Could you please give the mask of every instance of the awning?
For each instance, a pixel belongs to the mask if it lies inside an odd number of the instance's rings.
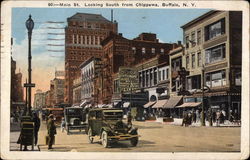
[[[154,108],[163,108],[163,106],[169,101],[166,99],[162,99],[164,100],[159,100],[151,107]]]
[[[144,108],[146,108],[150,107],[156,103],[156,101],[151,101],[147,103],[144,105]]]
[[[196,107],[200,105],[202,103],[200,102],[190,102],[186,103],[181,104],[183,105],[177,106],[175,107],[177,108],[183,108],[192,107]]]
[[[173,108],[181,101],[182,97],[183,96],[176,96],[174,97],[170,97],[170,98],[166,104],[165,103],[164,108]]]
[[[128,108],[130,104],[130,102],[127,102],[123,103],[123,108]]]
[[[82,107],[86,105],[87,103],[87,101],[85,100],[81,102],[79,106]]]

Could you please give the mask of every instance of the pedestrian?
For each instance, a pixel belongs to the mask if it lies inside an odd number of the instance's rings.
[[[56,127],[54,123],[54,118],[53,114],[50,114],[48,117],[47,129],[48,131],[48,149],[53,149],[52,147],[53,143],[55,140],[56,131]]]
[[[130,129],[132,126],[132,116],[130,110],[128,113],[127,120],[127,124]]]
[[[224,124],[224,120],[226,119],[226,113],[224,109],[222,110],[223,118],[223,122]]]
[[[224,116],[222,112],[223,111],[220,111],[220,115],[219,120],[220,118],[220,124],[223,124],[224,122]]]
[[[61,132],[64,132],[65,126],[65,121],[64,117],[62,117],[61,126]]]
[[[199,110],[196,110],[196,122],[199,122],[200,121],[200,117]]]
[[[220,111],[218,110],[216,113],[216,126],[219,126],[220,115]]]
[[[196,115],[194,110],[192,110],[192,123],[195,123],[196,121]]]
[[[40,127],[40,119],[35,111],[34,113],[33,111],[33,115],[34,129],[34,133],[35,141],[35,145],[37,145],[38,138],[38,134]]]

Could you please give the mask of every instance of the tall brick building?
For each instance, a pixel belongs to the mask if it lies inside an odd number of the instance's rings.
[[[103,82],[102,95],[100,95],[102,98],[102,102],[106,104],[111,103],[111,101],[114,89],[114,85],[113,82],[115,77],[121,66],[132,67],[137,64],[157,56],[158,55],[167,55],[163,60],[167,62],[169,57],[168,56],[169,51],[174,48],[178,46],[177,44],[164,43],[160,43],[155,34],[151,33],[141,33],[138,37],[132,40],[125,39],[121,34],[112,34],[104,40],[102,43],[104,51],[103,60]]]
[[[103,52],[101,44],[101,41],[105,39],[111,32],[117,33],[117,22],[112,22],[108,20],[101,15],[97,14],[77,13],[71,17],[67,18],[68,25],[65,29],[65,91],[64,102],[71,104],[73,99],[73,92],[72,88],[73,84],[73,80],[80,76],[81,74],[79,66],[83,62],[92,56],[97,57],[101,57]]]

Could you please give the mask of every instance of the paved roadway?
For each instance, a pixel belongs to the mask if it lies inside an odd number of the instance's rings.
[[[182,152],[180,151],[191,152],[197,151],[206,152],[212,152],[216,151],[225,152],[231,151],[229,152],[240,152],[240,127],[185,127],[154,122],[133,122],[134,125],[139,128],[138,131],[141,136],[138,145],[132,148],[129,142],[119,142],[115,145],[109,148],[103,148],[100,142],[96,137],[93,144],[89,144],[87,139],[87,135],[83,133],[75,133],[67,136],[66,132],[62,133],[57,127],[56,143],[53,147],[54,149],[49,151],[66,151],[88,152],[92,151],[105,152],[133,152],[137,151],[144,152],[142,151],[159,152]],[[38,144],[41,151],[48,151],[45,143],[46,127],[43,121],[39,135],[39,140]]]

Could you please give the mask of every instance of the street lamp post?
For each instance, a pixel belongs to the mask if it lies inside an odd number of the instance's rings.
[[[205,79],[204,74],[205,76],[204,71],[205,73],[204,67],[203,65],[202,70],[202,105],[201,120],[201,125],[204,126],[205,126],[205,122],[204,111],[204,100],[205,92],[204,94],[205,83]]]
[[[25,82],[24,87],[28,88],[28,106],[27,104],[28,109],[26,113],[26,115],[31,115],[31,88],[36,86],[35,85],[34,83],[31,83],[31,71],[32,73],[31,65],[31,61],[32,57],[31,52],[31,43],[32,31],[34,27],[34,23],[32,19],[31,20],[31,15],[29,15],[29,19],[27,20],[25,24],[26,24],[26,27],[28,31],[28,83],[26,83]]]

